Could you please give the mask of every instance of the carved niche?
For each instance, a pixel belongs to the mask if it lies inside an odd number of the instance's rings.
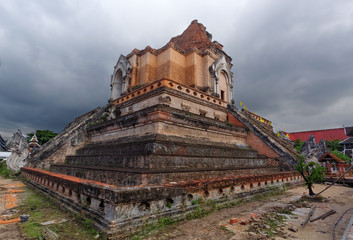
[[[222,98],[226,93],[226,98],[222,99],[230,103],[233,99],[233,74],[230,70],[231,66],[226,60],[225,56],[223,54],[222,57],[221,57],[214,62],[209,68],[212,78],[212,87],[213,91],[212,95]],[[220,84],[224,88],[222,89],[220,88]]]
[[[118,60],[116,65],[115,65],[113,74],[111,76],[111,85],[110,83],[111,89],[111,95],[110,99],[111,101],[116,99],[120,97],[122,94],[126,93],[129,85],[129,79],[130,81],[129,75],[132,69],[132,67],[130,63],[127,58],[123,55],[120,55],[119,60]]]

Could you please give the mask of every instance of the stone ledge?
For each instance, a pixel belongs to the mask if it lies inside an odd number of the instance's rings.
[[[230,130],[236,132],[242,133],[246,133],[243,127],[235,126],[229,126],[224,122],[210,118],[206,118],[202,116],[192,113],[160,104],[158,104],[153,106],[142,109],[132,113],[115,118],[88,128],[89,133],[102,130],[108,126],[113,125],[117,125],[120,127],[129,127],[134,126],[138,124],[144,123],[145,124],[147,120],[152,121],[169,121],[173,120],[161,114],[153,117],[158,117],[158,119],[148,119],[149,115],[155,112],[167,113],[172,115],[174,117],[174,121],[183,120],[187,120],[190,125],[201,125],[207,127],[213,127],[226,130]],[[138,121],[140,118],[140,122]]]
[[[136,173],[143,174],[164,173],[169,173],[190,172],[200,172],[217,171],[236,170],[258,169],[258,167],[257,166],[251,167],[241,167],[219,168],[199,168],[177,169],[151,169],[129,168],[118,168],[108,167],[94,166],[90,166],[63,164],[53,164],[50,166],[59,167],[77,168],[86,169],[96,170],[113,171],[117,172]],[[269,165],[261,167],[262,168],[275,168],[272,166],[267,166]]]
[[[256,175],[238,176],[200,180],[188,181],[182,181],[177,183],[151,186],[146,186],[142,185],[131,187],[120,187],[113,185],[62,174],[51,172],[45,170],[30,168],[21,168],[21,175],[31,180],[52,188],[57,191],[61,191],[65,195],[69,196],[74,193],[69,191],[80,191],[95,197],[99,196],[117,204],[122,203],[127,203],[137,201],[144,201],[169,196],[181,194],[185,194],[185,190],[187,189],[195,191],[212,190],[213,188],[226,187],[245,185],[258,184],[258,182],[264,182],[264,186],[281,181],[283,182],[287,181],[288,182],[300,179],[300,176],[295,172],[285,172],[266,174]],[[135,195],[134,199],[130,198]]]
[[[198,205],[193,204],[194,199],[202,198],[219,202],[226,202],[239,198],[269,190],[271,186],[278,186],[302,183],[302,179],[296,172],[283,172],[270,174],[254,175],[210,179],[198,181],[189,181],[152,186],[121,187],[69,176],[31,168],[21,168],[22,177],[26,178],[27,183],[35,187],[48,195],[61,202],[64,207],[92,218],[99,229],[108,233],[111,238],[127,236],[141,227],[146,220],[155,221],[162,217],[183,218]]]
[[[123,103],[127,101],[131,101],[133,99],[148,93],[156,89],[164,87],[166,88],[170,88],[184,94],[186,94],[207,102],[211,103],[215,105],[221,106],[225,108],[227,107],[227,102],[199,90],[184,85],[170,79],[163,78],[138,89],[135,90],[119,98],[112,101],[113,105],[118,105]]]

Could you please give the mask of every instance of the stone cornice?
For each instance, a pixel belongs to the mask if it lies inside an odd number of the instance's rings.
[[[227,108],[227,103],[221,99],[198,90],[191,87],[188,87],[175,81],[169,79],[163,78],[152,83],[135,90],[117,99],[111,101],[111,103],[117,106],[121,104],[143,95],[152,91],[156,89],[164,87],[165,88],[169,88],[174,90],[185,95],[191,96],[194,98],[205,101],[208,103],[225,108]]]

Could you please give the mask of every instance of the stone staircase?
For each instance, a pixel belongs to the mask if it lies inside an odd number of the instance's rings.
[[[50,169],[56,172],[78,177],[113,184],[119,186],[131,186],[143,184],[161,184],[165,183],[192,180],[198,180],[231,176],[241,176],[257,174],[264,174],[278,172],[279,168],[277,162],[260,155],[253,148],[198,139],[186,138],[156,134],[152,134],[145,136],[120,138],[114,141],[91,143],[76,151],[76,155],[66,157],[66,164],[53,164]]]
[[[234,107],[228,106],[229,112],[235,117],[251,131],[257,136],[261,139],[270,147],[276,152],[292,166],[296,163],[298,158],[300,154],[296,150],[290,143],[278,136],[271,130],[262,125],[261,123],[253,118],[248,114],[237,111]]]

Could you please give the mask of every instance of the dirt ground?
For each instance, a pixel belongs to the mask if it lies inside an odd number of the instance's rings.
[[[185,221],[179,224],[173,225],[166,228],[156,236],[151,237],[148,239],[166,239],[181,240],[212,239],[216,240],[231,239],[288,239],[319,240],[332,239],[332,230],[335,223],[343,212],[350,208],[353,208],[353,188],[342,186],[333,186],[321,195],[325,198],[320,201],[301,201],[303,194],[307,194],[307,190],[303,187],[298,187],[288,190],[283,194],[264,201],[261,200],[248,202],[235,207],[223,209],[212,213],[206,217],[189,221]],[[300,225],[304,221],[313,205],[317,206],[312,219],[332,209],[337,212],[322,220],[322,219],[312,222],[308,222],[304,227]],[[353,210],[346,213],[337,225],[335,233],[335,239],[341,239],[347,225],[353,213]],[[275,228],[273,236],[266,236],[266,228],[269,228],[263,220],[270,220],[275,216],[283,216],[283,222],[279,223]],[[326,185],[315,185],[314,191],[318,192],[328,186]],[[351,231],[347,239],[353,239],[353,232]],[[238,222],[230,225],[230,219],[237,221]],[[255,225],[257,232],[253,231]],[[290,227],[296,231],[289,230]]]
[[[321,201],[301,200],[303,195],[308,191],[303,187],[298,187],[291,189],[280,195],[265,199],[252,200],[234,207],[226,208],[214,212],[203,218],[185,221],[166,227],[160,231],[151,235],[148,239],[198,240],[211,239],[217,240],[230,239],[248,239],[252,240],[259,239],[302,239],[319,240],[332,239],[332,230],[335,224],[343,212],[353,207],[353,188],[344,186],[333,186],[322,194],[323,199]],[[16,217],[17,204],[20,204],[24,196],[22,192],[25,189],[20,181],[0,178],[0,239],[25,239],[21,233],[18,222],[11,223],[5,222]],[[337,224],[335,234],[335,239],[341,239],[350,219],[353,214],[353,210],[349,210]],[[322,220],[322,219],[312,222],[309,221],[304,227],[300,225],[305,219],[309,212],[312,206],[317,206],[312,219],[332,209],[337,212]],[[326,185],[315,185],[314,191],[318,192],[328,186]],[[351,230],[347,239],[353,239],[353,230]],[[230,223],[231,218],[234,223]]]
[[[16,209],[18,204],[22,202],[24,195],[24,185],[21,181],[17,181],[10,179],[5,179],[0,176],[0,239],[13,240],[23,239],[19,226],[19,221],[18,214]]]

